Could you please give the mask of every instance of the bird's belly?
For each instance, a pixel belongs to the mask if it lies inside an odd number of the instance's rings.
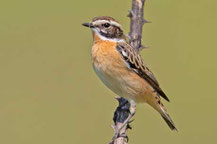
[[[93,65],[93,67],[96,73],[103,83],[116,94],[125,98],[129,100],[134,100],[138,102],[144,102],[145,100],[144,94],[146,93],[145,90],[146,89],[144,86],[144,81],[135,77],[134,78],[133,72],[131,72],[128,70],[121,67],[117,68],[113,68],[109,67],[102,69],[101,67],[97,67]]]
[[[97,75],[104,84],[110,89],[118,95],[122,95],[122,90],[120,86],[120,82],[117,80],[119,79],[114,76],[111,76],[111,75],[104,71],[99,68],[98,68],[93,65],[93,67]]]

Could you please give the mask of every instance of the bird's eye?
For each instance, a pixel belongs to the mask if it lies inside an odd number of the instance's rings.
[[[107,23],[103,24],[103,26],[107,28],[111,25],[109,23]]]

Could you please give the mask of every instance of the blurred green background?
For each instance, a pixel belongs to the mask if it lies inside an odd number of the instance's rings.
[[[97,0],[86,1],[64,0],[59,1],[47,0],[40,0],[36,1],[30,0],[0,0],[0,144],[95,144],[108,143],[114,134],[111,128],[113,112],[118,103],[114,100],[115,94],[106,88],[99,80],[92,69],[90,54],[92,42],[92,36],[90,30],[81,26],[81,23],[90,21],[94,16],[108,15],[117,19],[123,26],[126,34],[129,30],[129,20],[126,16],[128,11],[131,7],[131,0],[111,0],[107,1]],[[166,0],[162,1],[147,0],[145,8],[145,18],[153,23],[144,25],[143,36],[143,43],[151,48],[141,51],[145,62],[155,74],[162,87],[171,100],[171,103],[164,102],[179,131],[180,132],[172,132],[158,114],[150,106],[143,104],[138,105],[132,132],[129,130],[130,143],[139,144],[143,143],[152,144],[158,143],[165,144],[192,144],[216,143],[217,129],[217,108],[216,104],[217,98],[217,55],[217,1],[213,0]]]

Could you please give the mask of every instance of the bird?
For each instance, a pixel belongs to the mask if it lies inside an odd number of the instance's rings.
[[[176,126],[167,112],[162,102],[161,98],[163,98],[169,102],[169,99],[160,87],[160,86],[154,75],[144,63],[141,55],[137,52],[135,48],[131,47],[123,31],[121,24],[113,18],[109,16],[99,16],[93,18],[91,22],[87,23],[83,23],[82,25],[91,29],[93,37],[93,45],[91,51],[91,56],[93,68],[96,73],[102,82],[111,90],[116,94],[128,100],[130,104],[130,113],[128,117],[123,124],[119,131],[127,124],[134,115],[136,111],[136,103],[147,103],[152,107],[160,114],[167,124],[171,130],[177,130]]]

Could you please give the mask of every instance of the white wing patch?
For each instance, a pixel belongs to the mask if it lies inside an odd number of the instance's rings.
[[[126,52],[123,50],[121,51],[123,52],[121,52],[124,57],[127,57],[128,56]],[[131,69],[130,64],[126,61],[124,60],[125,63],[129,69]]]
[[[124,51],[122,51],[122,53],[124,57],[128,56],[126,52]]]

